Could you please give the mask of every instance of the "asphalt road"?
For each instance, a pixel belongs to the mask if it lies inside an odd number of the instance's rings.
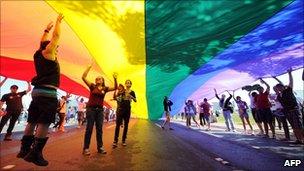
[[[84,128],[78,129],[73,127],[67,128],[68,132],[63,133],[53,132],[49,135],[50,139],[44,151],[44,156],[49,162],[48,167],[39,167],[16,158],[20,145],[21,133],[17,133],[13,136],[15,140],[8,142],[1,141],[0,165],[2,169],[9,168],[12,170],[299,170],[303,169],[303,163],[298,167],[289,168],[283,167],[285,160],[295,158],[301,159],[304,163],[302,152],[304,146],[291,146],[285,143],[253,136],[230,133],[215,129],[209,132],[198,130],[194,127],[191,129],[187,128],[183,125],[177,123],[173,125],[174,130],[162,130],[159,126],[160,122],[153,122],[146,120],[134,120],[130,121],[127,143],[126,147],[122,146],[120,141],[117,148],[113,149],[112,147],[115,125],[114,123],[106,123],[103,128],[104,132],[103,138],[105,148],[108,152],[106,155],[98,154],[96,148],[95,132],[93,132],[90,149],[91,151],[91,156],[82,156],[82,149],[84,133]],[[290,147],[285,153],[280,150],[273,150],[271,147],[279,148]]]

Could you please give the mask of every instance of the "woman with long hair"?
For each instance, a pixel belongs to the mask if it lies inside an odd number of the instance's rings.
[[[103,118],[104,120],[103,109],[103,104],[104,98],[107,92],[116,90],[117,86],[117,74],[113,74],[114,82],[114,87],[109,87],[105,86],[105,82],[103,77],[100,76],[95,78],[95,83],[90,82],[87,78],[87,75],[92,66],[92,64],[87,67],[87,68],[83,74],[82,78],[83,80],[89,88],[90,89],[90,93],[89,100],[86,107],[86,116],[87,122],[84,141],[83,154],[86,155],[90,155],[89,147],[94,123],[96,124],[96,133],[97,147],[98,153],[105,154],[106,154],[106,152],[103,147],[102,134]]]

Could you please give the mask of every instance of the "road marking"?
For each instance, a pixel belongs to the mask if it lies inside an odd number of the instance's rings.
[[[256,149],[260,149],[260,147],[256,146],[251,146]]]
[[[215,160],[220,162],[224,160],[221,158],[215,158]]]
[[[15,165],[9,165],[2,167],[3,170],[7,170],[11,169],[15,167]]]
[[[155,125],[161,128],[161,125],[157,124],[156,122]]]
[[[226,161],[222,161],[222,164],[227,165],[230,163]]]

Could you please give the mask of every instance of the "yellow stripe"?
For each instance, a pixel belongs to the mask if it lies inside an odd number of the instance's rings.
[[[138,102],[132,104],[132,111],[137,117],[144,118],[148,118],[147,110],[146,89],[146,77],[145,70],[146,66],[145,49],[144,1],[133,1],[135,2],[124,1],[46,1],[58,12],[63,13],[65,17],[64,19],[79,37],[88,49],[108,79],[113,80],[112,77],[113,72],[117,72],[119,75],[118,82],[124,84],[125,79],[130,79],[133,84],[132,88],[136,93]],[[106,100],[112,99],[111,95],[107,95]],[[113,83],[106,82],[106,84],[112,86]],[[88,63],[82,64],[85,65],[89,64],[88,60]],[[64,39],[64,35],[60,36]],[[71,46],[73,46],[73,42],[71,42]]]

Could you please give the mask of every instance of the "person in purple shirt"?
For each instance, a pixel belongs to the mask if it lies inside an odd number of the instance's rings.
[[[250,134],[254,134],[253,128],[251,124],[249,119],[249,115],[247,111],[248,107],[249,108],[246,102],[242,100],[240,96],[237,96],[235,99],[234,92],[233,90],[233,97],[238,107],[239,116],[241,120],[243,125],[245,135],[247,132],[246,133],[246,128],[245,119],[246,121],[249,126],[251,130]]]

